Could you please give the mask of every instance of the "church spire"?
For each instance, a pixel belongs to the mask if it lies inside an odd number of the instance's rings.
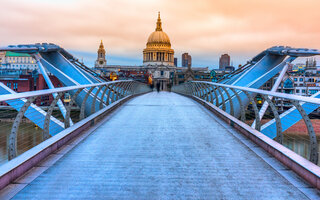
[[[104,49],[103,41],[101,40],[100,46],[99,47],[100,49]]]
[[[162,22],[161,24],[160,12],[158,12],[158,17],[157,22],[156,31],[162,31],[162,25],[161,27]]]
[[[105,54],[105,52],[106,52],[104,48],[103,42],[101,39],[101,42],[99,46],[98,53],[98,54],[102,53]]]

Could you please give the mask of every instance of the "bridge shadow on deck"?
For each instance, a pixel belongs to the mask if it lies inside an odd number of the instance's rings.
[[[307,199],[305,195],[240,141],[212,114],[199,104],[189,98],[168,92],[153,92],[134,98],[116,110],[112,117],[73,149],[18,193],[13,199]]]

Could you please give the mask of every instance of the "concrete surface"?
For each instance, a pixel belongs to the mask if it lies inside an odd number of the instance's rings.
[[[227,127],[221,125],[221,121],[199,104],[188,98],[172,93],[163,92],[159,93],[154,92],[134,98],[117,110],[110,119],[55,163],[30,183],[21,190],[13,199],[308,199],[296,186],[291,183],[247,146],[242,143]]]

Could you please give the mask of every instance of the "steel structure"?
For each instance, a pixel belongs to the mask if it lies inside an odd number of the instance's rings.
[[[251,88],[217,83],[197,81],[190,82],[173,87],[171,91],[186,95],[195,96],[207,101],[219,107],[224,111],[244,122],[246,120],[245,111],[247,106],[251,103],[254,113],[256,122],[254,128],[259,131],[260,131],[271,138],[275,138],[281,144],[283,140],[283,133],[286,121],[281,118],[282,114],[280,116],[270,97],[273,97],[286,99],[292,102],[292,109],[295,109],[306,124],[310,141],[310,161],[317,163],[318,161],[318,147],[316,135],[306,110],[302,106],[306,104],[311,104],[315,107],[320,107],[320,99],[312,97],[307,97],[290,94],[286,94],[282,93]],[[275,121],[275,130],[269,131],[265,131],[268,129],[262,129],[260,117],[258,108],[253,96],[258,94],[269,104],[275,118],[266,124],[269,124]],[[246,95],[246,101],[239,95],[241,94]],[[240,116],[234,111],[238,108]],[[224,98],[224,93],[228,97]],[[226,108],[228,103],[228,109]]]
[[[298,57],[320,55],[320,51],[315,49],[296,48],[278,46],[267,49],[253,58],[253,59],[240,69],[226,76],[214,86],[210,83],[193,82],[189,85],[185,84],[183,93],[194,94],[202,96],[205,95],[206,99],[227,112],[243,120],[245,119],[244,111],[251,101],[254,112],[257,113],[253,127],[265,134],[271,138],[276,138],[280,143],[282,139],[280,132],[284,131],[301,119],[307,121],[304,116],[309,114],[320,105],[307,100],[295,99],[302,103],[298,105],[293,102],[294,107],[281,115],[276,112],[276,109],[272,102],[272,97],[281,95],[274,92],[277,87],[273,88],[271,93],[266,94],[261,92],[257,93],[250,90],[259,88],[271,78],[280,73],[280,78],[284,76],[288,65]],[[32,99],[20,98],[5,100],[9,105],[17,110],[20,114],[20,119],[24,115],[44,130],[44,138],[57,133],[73,124],[70,118],[70,107],[66,108],[60,100],[61,94],[54,87],[47,73],[51,73],[59,79],[65,87],[80,87],[80,88],[67,90],[73,96],[70,105],[75,104],[80,107],[80,119],[118,99],[120,96],[115,94],[127,90],[129,86],[127,82],[116,82],[110,86],[100,76],[93,71],[85,66],[64,49],[54,44],[43,43],[43,44],[22,45],[10,46],[0,49],[0,51],[10,51],[30,54],[37,62],[40,72],[43,76],[49,88],[54,90],[52,93],[54,97],[51,108],[55,105],[59,107],[64,118],[64,123],[51,116],[52,110],[44,111],[31,102]],[[266,124],[261,125],[261,119],[268,105],[274,113],[275,119]],[[254,102],[254,98],[256,94],[261,94],[266,103],[260,113],[257,106]],[[0,83],[0,94],[12,96],[20,96],[2,83]],[[180,86],[175,88],[182,92]],[[36,117],[33,113],[37,113],[40,117]],[[320,92],[313,96],[318,97]],[[276,85],[282,81],[278,80]]]
[[[299,57],[306,57],[320,55],[320,51],[316,49],[299,48],[295,48],[280,46],[275,46],[264,51],[256,56],[244,66],[231,74],[227,75],[221,80],[218,82],[220,83],[232,86],[240,86],[250,88],[259,88],[265,84],[270,79],[279,73],[282,78],[287,65]],[[302,119],[302,117],[296,108],[292,108],[285,114],[280,115],[280,117],[283,122],[282,129],[285,131],[300,120]],[[273,121],[261,127],[261,131],[273,139],[276,134],[276,120]],[[313,111],[318,108],[318,105],[314,105],[310,103],[303,103],[302,106],[306,113],[309,114]],[[239,102],[235,100],[237,96],[233,96],[235,103],[234,111],[236,116],[239,117],[241,113]],[[244,105],[249,105],[249,100],[244,92],[240,92],[239,95]],[[223,94],[218,96],[217,100],[221,101],[227,98],[227,95],[224,91]],[[260,112],[259,119],[261,119],[268,105],[267,103]],[[230,101],[227,101],[224,106],[229,113],[230,110]],[[320,92],[312,96],[315,97],[320,97]],[[280,83],[278,81],[275,85]],[[254,127],[256,122],[253,123]],[[229,91],[228,87],[226,90]],[[273,91],[275,91],[274,87]]]
[[[33,57],[36,61],[40,74],[42,74],[50,90],[55,88],[54,87],[49,77],[48,73],[51,73],[59,79],[65,87],[72,86],[78,86],[90,84],[105,83],[106,81],[92,70],[81,63],[72,55],[62,48],[54,44],[43,43],[43,44],[13,45],[6,47],[0,48],[0,51],[10,51],[20,53],[26,53]],[[107,97],[107,88],[104,92],[98,88],[94,88],[89,92],[90,89],[84,88],[76,97],[74,100],[77,105],[81,105],[86,101],[86,106],[82,108],[82,117],[84,113],[89,114],[93,111],[92,110],[101,108],[105,103],[102,102],[112,101]],[[46,116],[46,112],[32,103],[25,112],[24,115],[36,124],[42,129],[46,126],[41,119]],[[49,120],[53,125],[49,127],[49,132],[53,134],[64,129],[64,124],[52,116]],[[19,111],[26,99],[17,99],[13,101],[6,101],[9,105]],[[7,94],[18,94],[3,84],[0,83],[0,95]],[[66,118],[67,110],[59,98],[57,104],[64,118]],[[39,118],[29,114],[35,112],[40,116],[43,116]],[[74,95],[76,91],[70,89],[69,94]],[[55,99],[59,95],[56,93],[52,93]],[[68,124],[73,125],[72,120]],[[95,97],[99,96],[99,98]]]
[[[36,112],[31,112],[30,108],[35,106],[33,103],[37,97],[44,95],[57,94],[45,114],[45,117],[40,119],[43,125],[42,138],[43,141],[63,130],[57,128],[55,123],[52,122],[52,113],[53,109],[57,104],[65,92],[72,93],[71,101],[66,108],[66,114],[63,122],[59,121],[59,123],[64,125],[65,128],[69,128],[71,119],[70,114],[71,108],[76,101],[77,97],[84,91],[87,91],[85,97],[80,105],[80,120],[81,120],[90,115],[120,99],[129,95],[143,93],[150,91],[150,89],[147,85],[133,81],[116,81],[112,82],[109,82],[90,84],[74,86],[29,92],[13,94],[0,95],[0,102],[17,102],[20,108],[12,126],[12,130],[8,134],[7,139],[8,159],[10,160],[17,156],[17,135],[20,123],[24,115],[30,118],[39,118],[38,113]],[[95,105],[95,101],[100,103],[99,107],[93,106],[89,113],[85,113],[85,107],[87,107],[87,103],[90,95],[94,96],[93,97],[92,105]],[[101,90],[103,90],[103,94],[99,95]],[[107,98],[103,98],[105,94]],[[26,115],[28,111],[30,115]]]

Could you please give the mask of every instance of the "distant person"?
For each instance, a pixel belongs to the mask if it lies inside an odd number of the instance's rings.
[[[150,87],[153,92],[154,86],[154,84],[151,84]]]
[[[169,83],[168,82],[167,87],[168,91],[171,92],[171,84]]]
[[[160,92],[160,83],[158,81],[156,85],[157,89],[157,92]]]

